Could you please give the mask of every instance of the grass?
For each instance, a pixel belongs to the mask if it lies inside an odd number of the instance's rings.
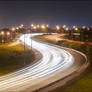
[[[56,44],[56,42],[52,40],[46,39],[45,36],[47,35],[44,35],[40,36],[36,36],[34,37],[40,41],[48,42],[49,43]]]
[[[77,79],[74,79],[67,83],[68,84],[63,87],[58,88],[50,92],[92,92],[92,62],[91,62],[90,66],[88,68],[84,73],[77,77],[75,78]],[[92,50],[92,46],[87,44],[83,44],[70,42],[63,42],[63,43],[58,45],[62,46],[75,49],[84,53],[88,56],[91,61],[92,61]],[[37,36],[36,39],[39,39],[37,40],[48,42],[54,44],[52,43],[56,44],[56,42],[54,42],[48,39],[48,40],[44,37],[46,36]]]
[[[21,44],[19,44],[14,46],[10,46],[7,44],[3,44],[5,45],[0,45],[0,76],[3,75],[7,74],[8,73],[12,72],[25,66],[29,64],[34,60],[35,56],[33,52],[28,48],[26,46],[26,50],[24,54],[24,46]],[[25,64],[24,63],[24,55],[26,59]]]

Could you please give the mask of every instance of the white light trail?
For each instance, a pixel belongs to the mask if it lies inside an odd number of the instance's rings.
[[[10,74],[2,77],[0,77],[0,92],[13,91],[20,91],[28,87],[30,87],[39,83],[42,81],[44,81],[49,78],[56,75],[57,74],[64,71],[65,70],[70,67],[71,67],[74,61],[74,59],[71,54],[64,50],[53,46],[47,45],[49,44],[40,43],[36,41],[33,40],[32,43],[32,47],[40,52],[42,55],[43,56],[41,60],[31,66],[28,67],[16,72]],[[26,40],[25,42],[29,47],[31,42],[30,37],[31,35],[30,34],[26,34]],[[24,41],[24,36],[23,34],[20,38],[20,40]],[[42,35],[40,34],[32,34],[33,36],[38,35]]]

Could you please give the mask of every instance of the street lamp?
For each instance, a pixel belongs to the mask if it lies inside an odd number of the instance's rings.
[[[7,32],[8,37],[10,34],[10,32]]]
[[[56,32],[58,32],[60,30],[60,26],[57,25],[56,28]]]
[[[2,30],[1,35],[4,35],[4,31],[3,32]]]
[[[44,34],[45,34],[46,28],[44,24],[40,26],[42,27],[41,28]]]
[[[67,31],[70,29],[68,28],[64,29]]]
[[[6,33],[7,37],[7,43],[8,41],[8,36],[10,36],[10,32],[8,32]],[[12,37],[11,36],[11,38],[12,38]]]
[[[41,25],[41,28],[44,29],[46,28],[45,25]]]
[[[15,27],[11,27],[13,28],[10,30],[12,30],[11,34],[11,38],[14,37],[15,38],[17,31],[16,33],[16,28]]]
[[[25,38],[26,32],[24,32],[24,66],[26,63],[25,61],[26,59],[25,53],[27,52],[25,52],[26,50],[25,43],[26,39]]]
[[[17,30],[19,30],[19,27],[16,27]]]
[[[34,27],[34,24],[31,24],[31,27]]]
[[[2,38],[2,44],[4,42],[3,37],[5,33],[4,32],[4,31],[1,32]]]
[[[76,26],[75,30],[77,31],[78,29]]]
[[[90,29],[88,26],[87,30],[89,31]]]
[[[25,25],[21,24],[21,28],[25,27],[23,26]]]
[[[56,30],[60,30],[60,26],[57,25],[56,28]]]
[[[84,29],[87,27],[85,26],[81,27]]]
[[[75,27],[77,26],[73,26],[73,29],[77,28]]]
[[[32,29],[30,29],[31,37],[31,51],[32,49]],[[31,27],[34,29],[38,28],[35,26],[33,25],[35,24],[31,24]],[[40,28],[40,25],[36,25],[39,26]]]
[[[34,25],[33,29],[37,29],[36,25],[35,27]]]
[[[63,25],[63,28],[66,28],[66,25]]]
[[[47,24],[46,27],[49,28],[49,24]]]
[[[31,51],[32,49],[32,30],[31,32]]]
[[[16,29],[14,27],[10,30],[15,31]]]
[[[38,23],[37,28],[40,28],[40,25]]]

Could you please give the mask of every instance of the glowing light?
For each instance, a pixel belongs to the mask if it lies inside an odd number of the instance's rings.
[[[88,26],[87,30],[89,31],[90,29]]]
[[[41,28],[44,29],[45,29],[45,25],[41,25]]]
[[[40,25],[37,25],[37,28],[40,28]]]
[[[12,30],[13,31],[17,30],[13,27]]]
[[[21,27],[24,27],[23,23],[22,25],[21,23]]]
[[[77,26],[73,26],[73,29],[77,28],[75,27]]]
[[[60,27],[58,26],[55,27],[57,28],[55,29],[60,30]]]
[[[17,30],[19,30],[19,27],[16,27]]]
[[[63,25],[63,28],[66,28],[66,25]]]
[[[34,27],[34,24],[31,24],[31,27]]]
[[[10,32],[7,32],[7,35],[10,35]]]
[[[49,28],[49,24],[47,24],[46,27]]]
[[[67,31],[70,29],[68,28],[64,29]]]
[[[78,29],[76,26],[75,30],[77,31]]]
[[[3,32],[2,30],[1,35],[4,35],[4,31]]]
[[[25,26],[22,24],[18,27],[23,28]]]
[[[1,92],[5,92],[5,90],[13,89],[13,90],[17,92],[19,91],[23,91],[21,90],[25,89],[30,86],[30,87],[33,86],[33,80],[35,83],[35,85],[39,85],[39,82],[36,80],[42,81],[42,78],[44,82],[47,78],[51,78],[51,76],[57,76],[57,74],[63,73],[65,70],[69,69],[73,65],[75,61],[72,55],[68,52],[60,48],[56,47],[55,47],[51,45],[46,44],[37,42],[33,40],[32,41],[34,49],[38,49],[36,50],[38,51],[42,54],[43,58],[37,63],[32,66],[29,66],[25,68],[21,69],[6,76],[0,78],[3,79],[0,82],[0,90]],[[31,42],[30,36],[32,35],[32,37],[37,35],[38,34],[25,34],[26,41],[25,42],[28,45],[26,46],[31,46],[30,42]],[[20,39],[23,43],[24,41],[24,35],[20,37]],[[75,71],[78,69],[74,68],[74,72]],[[55,81],[53,77],[52,83],[53,82]],[[35,90],[31,90],[31,92],[33,91]],[[23,86],[26,85],[27,87]],[[66,77],[66,75],[63,76]],[[58,77],[57,81],[59,79]],[[20,86],[21,84],[21,88]],[[71,72],[70,73],[71,75]]]
[[[36,29],[38,27],[34,26],[33,25],[33,29]]]
[[[84,29],[87,27],[85,26],[81,27]]]

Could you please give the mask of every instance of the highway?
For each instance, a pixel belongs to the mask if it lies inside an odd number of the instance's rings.
[[[0,77],[0,92],[19,92],[23,91],[25,92],[29,91],[27,92],[35,91],[35,90],[45,86],[61,78],[62,78],[67,75],[79,69],[77,68],[80,67],[81,64],[77,63],[79,64],[75,65],[75,58],[72,54],[65,50],[65,49],[54,46],[53,45],[45,44],[44,43],[33,40],[32,41],[32,47],[38,51],[42,54],[42,59],[40,60],[36,63],[30,66],[13,73]],[[25,34],[25,39],[26,37],[25,41],[26,45],[31,46],[31,40],[30,38],[31,34]],[[24,43],[24,36],[23,34],[20,38],[20,41],[21,39]],[[40,34],[32,34],[32,36],[38,35],[42,35]],[[66,72],[67,70],[69,71],[67,72]],[[69,70],[70,69],[70,72]]]

